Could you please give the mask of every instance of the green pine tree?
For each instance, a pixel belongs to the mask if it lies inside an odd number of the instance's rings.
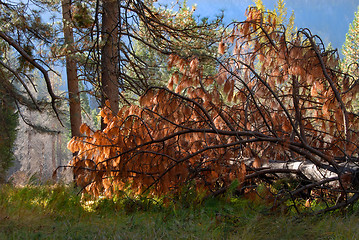
[[[353,22],[349,25],[349,29],[346,35],[346,39],[342,47],[342,52],[343,56],[342,65],[341,65],[344,72],[347,72],[355,77],[359,77],[358,64],[359,66],[359,8],[358,6],[358,10],[355,14],[355,16]]]
[[[18,125],[18,117],[13,99],[6,94],[2,85],[0,85],[0,130],[1,128],[0,135],[0,183],[5,182],[6,171],[12,166],[14,159],[13,149],[16,136],[16,129]]]
[[[164,23],[174,28],[185,29],[192,29],[190,33],[192,37],[177,36],[166,39],[153,39],[145,27],[144,23],[140,23],[139,30],[142,40],[133,40],[132,45],[134,50],[134,54],[131,58],[130,64],[126,64],[124,68],[124,74],[128,75],[132,80],[132,84],[138,86],[136,94],[130,91],[124,93],[128,99],[136,100],[138,96],[143,94],[146,89],[152,86],[167,86],[169,80],[172,74],[175,70],[171,69],[167,69],[167,64],[169,55],[163,53],[148,46],[147,43],[151,43],[153,45],[157,45],[156,41],[160,41],[161,45],[166,45],[168,40],[171,46],[164,50],[179,55],[184,58],[189,59],[196,56],[200,61],[204,68],[203,75],[210,75],[215,73],[217,64],[215,58],[218,51],[218,45],[215,44],[220,41],[222,30],[222,18],[220,17],[213,21],[204,18],[200,19],[195,16],[196,5],[188,6],[187,1],[183,1],[179,6],[178,10],[158,8],[153,5],[149,5],[152,11],[162,16],[166,16],[167,20],[163,20]],[[126,90],[132,87],[125,83],[123,88]]]

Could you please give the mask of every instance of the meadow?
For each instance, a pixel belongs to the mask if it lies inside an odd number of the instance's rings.
[[[244,198],[228,195],[199,201],[200,195],[190,191],[180,197],[167,201],[150,199],[145,196],[135,197],[124,193],[112,199],[101,198],[96,200],[84,200],[79,193],[79,189],[72,186],[59,185],[15,187],[3,184],[0,188],[0,239],[359,239],[359,206],[354,206],[350,210],[319,215],[308,213],[298,215],[287,209],[283,208],[272,210],[263,202],[254,202]]]

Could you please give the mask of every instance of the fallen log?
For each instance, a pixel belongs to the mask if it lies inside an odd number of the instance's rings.
[[[245,163],[248,168],[254,172],[246,176],[246,179],[254,178],[260,175],[269,174],[274,174],[279,178],[291,178],[313,182],[319,182],[323,181],[327,179],[338,179],[341,177],[351,175],[352,177],[353,182],[359,170],[359,165],[354,162],[343,162],[338,164],[339,168],[335,168],[329,165],[321,165],[325,167],[320,167],[313,163],[309,161],[286,161],[270,160],[259,168],[252,168],[254,160],[250,159],[251,160],[245,160]],[[339,187],[339,182],[338,180],[330,183],[332,187]]]
[[[249,174],[246,175],[245,180],[256,179],[268,179],[277,180],[294,179],[301,183],[296,189],[285,192],[292,197],[298,196],[305,191],[309,192],[313,189],[323,189],[334,192],[337,197],[335,204],[330,205],[326,208],[319,211],[318,213],[322,213],[339,209],[344,208],[355,202],[359,199],[359,194],[358,190],[359,182],[358,180],[359,166],[356,161],[348,161],[339,163],[337,169],[329,165],[321,165],[325,167],[320,167],[309,161],[286,161],[270,160],[262,165],[261,167],[255,168],[253,167],[254,159],[249,159],[245,161]],[[252,183],[250,187],[254,187]],[[217,191],[219,193],[225,191]]]

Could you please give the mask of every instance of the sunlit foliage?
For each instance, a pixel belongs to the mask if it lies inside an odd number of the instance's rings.
[[[284,30],[273,15],[254,8],[248,8],[245,22],[233,24],[231,31],[226,31],[217,51],[224,56],[218,60],[217,75],[204,77],[201,64],[196,57],[185,59],[172,54],[167,67],[178,69],[168,83],[168,88],[151,88],[140,99],[140,105],[124,106],[115,117],[107,106],[101,113],[108,126],[102,131],[94,131],[84,124],[80,129],[85,136],[71,139],[68,146],[71,151],[78,153],[71,162],[80,185],[88,192],[96,196],[103,195],[110,196],[128,182],[138,192],[148,191],[158,196],[176,190],[185,183],[194,182],[197,187],[213,193],[226,189],[233,180],[238,179],[243,190],[250,179],[260,179],[266,174],[270,174],[274,180],[278,177],[277,173],[293,173],[314,188],[322,188],[324,183],[339,182],[330,186],[328,190],[342,191],[348,204],[358,199],[354,185],[355,175],[348,167],[358,156],[358,116],[351,112],[352,101],[356,98],[357,88],[354,82],[348,81],[340,71],[338,58],[335,51],[326,51],[320,39],[306,30],[299,30],[294,38],[287,39]],[[337,177],[327,179],[322,183],[304,178],[298,170],[285,168],[277,169],[261,168],[272,161],[291,162],[311,162],[317,169],[333,171]],[[303,184],[302,191],[310,187]],[[278,192],[279,197],[289,196]]]

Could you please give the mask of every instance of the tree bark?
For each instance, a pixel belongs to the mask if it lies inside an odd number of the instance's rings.
[[[63,27],[65,42],[67,46],[66,63],[66,67],[68,90],[69,97],[70,115],[71,133],[72,137],[81,135],[80,130],[80,126],[82,121],[81,116],[81,110],[79,89],[77,72],[77,68],[76,61],[73,55],[74,51],[74,47],[73,46],[74,42],[73,29],[69,24],[71,21],[71,0],[62,0],[63,22]]]
[[[101,57],[102,73],[101,71],[102,99],[102,107],[105,106],[106,100],[109,100],[110,108],[114,114],[117,114],[119,107],[119,86],[118,82],[119,78],[119,46],[118,48],[119,36],[118,26],[119,20],[119,5],[117,0],[104,0],[103,3],[102,28],[102,38],[104,45],[102,49]],[[105,125],[102,120],[101,126],[102,130],[105,126]]]

